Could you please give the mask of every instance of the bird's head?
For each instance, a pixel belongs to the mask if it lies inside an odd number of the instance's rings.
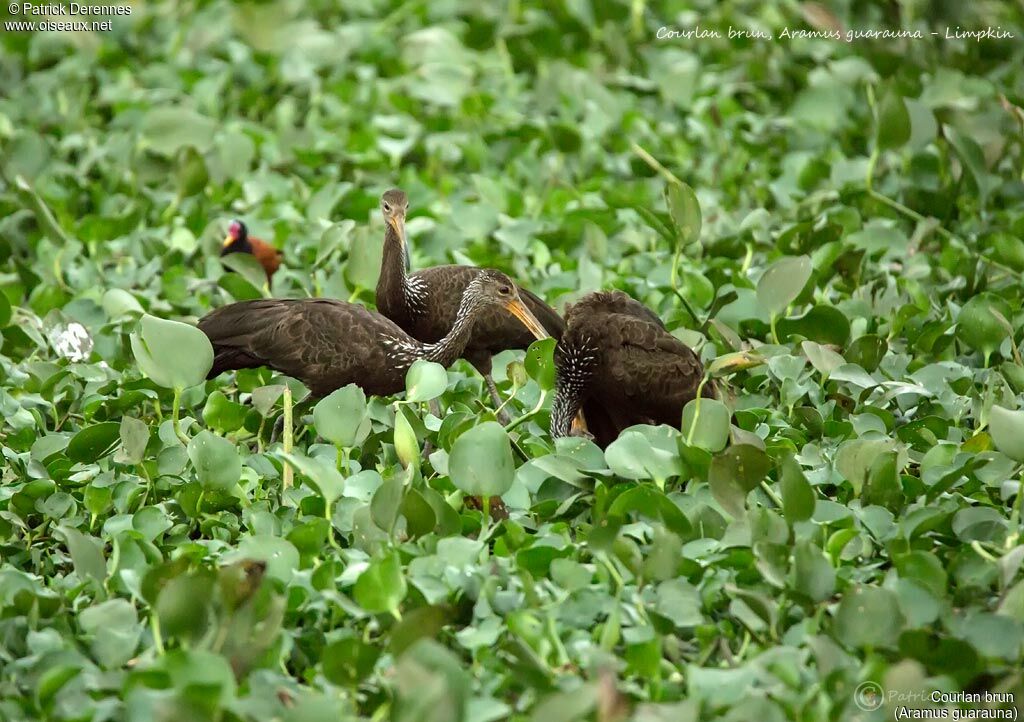
[[[240,220],[236,219],[231,221],[228,228],[227,234],[222,243],[221,255],[238,251],[249,251],[248,235],[247,226]]]
[[[516,317],[538,339],[546,338],[550,335],[522,300],[517,287],[507,275],[497,270],[486,269],[479,272],[466,288],[463,297],[463,306],[469,306],[468,310],[472,311],[487,306],[501,306]]]
[[[400,239],[405,240],[405,221],[409,203],[406,193],[399,189],[394,188],[385,192],[381,197],[380,206],[385,222],[393,229]]]

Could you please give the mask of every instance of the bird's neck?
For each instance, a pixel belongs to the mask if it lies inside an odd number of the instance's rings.
[[[393,227],[388,222],[385,232],[381,269],[376,290],[379,306],[382,299],[399,299],[403,307],[409,307],[409,288],[407,272],[408,264],[408,255],[405,242],[395,231]]]
[[[585,390],[591,381],[598,359],[598,351],[587,338],[576,338],[574,342],[564,338],[556,347],[554,360],[556,368],[555,395],[552,405],[550,431],[553,438],[565,437],[570,435],[573,420],[579,412],[585,396]]]
[[[475,304],[464,302],[460,308],[453,326],[447,335],[437,342],[432,344],[424,344],[424,352],[423,357],[446,367],[462,356],[471,337],[476,315],[479,309]]]

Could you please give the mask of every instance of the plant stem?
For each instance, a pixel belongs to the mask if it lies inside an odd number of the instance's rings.
[[[285,384],[283,392],[284,419],[283,440],[283,451],[286,453],[291,453],[293,440],[292,433],[292,396],[289,385]],[[293,470],[290,464],[285,463],[283,471],[282,482],[282,490],[286,490],[292,485],[293,477]]]
[[[188,438],[181,430],[179,417],[181,396],[182,390],[176,386],[173,393],[172,410],[172,426],[175,434],[182,443],[187,446],[189,442]]]
[[[159,619],[155,611],[151,611],[150,618],[151,630],[154,641],[154,646],[158,654],[162,656],[165,652],[160,627]]]
[[[690,428],[687,434],[686,445],[691,446],[694,433],[699,419],[703,388],[710,377],[706,374],[702,379],[697,389],[695,400],[694,415]]]
[[[631,142],[631,149],[646,163],[654,170],[660,173],[668,180],[681,185],[682,181],[666,168],[662,164],[643,148],[635,142]]]

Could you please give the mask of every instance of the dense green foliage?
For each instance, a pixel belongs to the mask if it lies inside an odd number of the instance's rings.
[[[1020,483],[1024,458],[1024,285],[1024,50],[1020,3],[795,3],[598,1],[480,3],[278,2],[140,3],[108,33],[6,33],[0,42],[0,448],[0,719],[524,721],[892,719],[892,706],[862,713],[853,692],[866,679],[899,693],[971,689],[1011,690],[1023,704],[1024,594]],[[453,261],[502,268],[557,306],[595,288],[620,287],[652,307],[719,374],[723,400],[688,408],[679,430],[637,426],[603,452],[585,439],[550,440],[551,342],[496,359],[496,376],[514,422],[497,424],[481,379],[468,365],[415,367],[406,397],[369,400],[351,388],[296,412],[296,446],[288,453],[271,433],[283,410],[283,378],[252,370],[202,383],[210,348],[187,324],[218,305],[263,294],[332,296],[372,304],[383,230],[376,197],[394,184],[410,192],[413,267]],[[221,265],[217,249],[231,216],[285,251],[271,290],[248,258]],[[924,39],[844,40],[779,38],[782,30],[838,27],[922,29]],[[655,39],[659,27],[686,28],[767,30],[775,39]],[[1015,40],[943,39],[945,27],[1010,29]],[[502,494],[509,518],[486,516],[469,494]]]

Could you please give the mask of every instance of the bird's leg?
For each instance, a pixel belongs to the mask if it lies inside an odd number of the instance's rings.
[[[497,420],[504,426],[509,424],[512,421],[508,414],[503,408],[503,403],[500,396],[495,382],[491,374],[487,372],[484,376],[487,387],[496,411]]]

